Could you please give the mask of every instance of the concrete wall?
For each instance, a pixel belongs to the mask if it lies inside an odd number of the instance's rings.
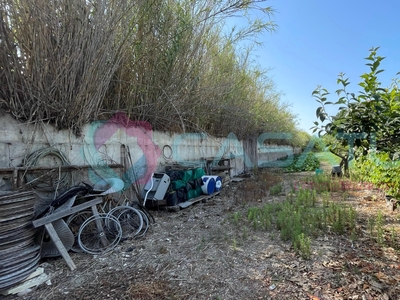
[[[177,163],[190,166],[205,166],[206,159],[214,160],[216,164],[220,158],[231,158],[231,176],[244,172],[246,164],[250,168],[285,156],[293,150],[289,147],[269,146],[260,147],[258,156],[259,162],[253,162],[243,152],[243,142],[238,140],[233,133],[223,138],[216,138],[204,134],[194,133],[179,134],[164,132],[152,131],[150,124],[132,122],[122,115],[108,121],[94,122],[84,127],[82,136],[78,137],[66,130],[59,131],[45,123],[30,124],[17,122],[11,115],[4,113],[0,116],[0,152],[0,168],[14,168],[22,165],[26,157],[34,151],[48,147],[54,147],[64,154],[70,164],[79,166],[85,165],[95,166],[122,162],[121,149],[123,145],[129,150],[134,167],[144,181],[153,172],[163,172],[166,165]],[[57,158],[49,155],[39,159],[38,165],[58,164]],[[98,168],[98,175],[104,172],[116,172],[105,167],[106,171]],[[87,169],[89,178],[96,179],[89,169]]]

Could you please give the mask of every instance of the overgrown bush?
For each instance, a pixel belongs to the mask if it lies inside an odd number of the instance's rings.
[[[292,163],[287,167],[285,169],[286,172],[296,172],[309,171],[313,171],[320,167],[320,162],[313,152],[309,152],[304,158],[304,154],[299,155],[295,155]]]
[[[388,153],[372,153],[367,156],[361,157],[355,161],[352,170],[352,174],[354,177],[356,179],[363,182],[369,182],[382,189],[388,194],[396,196],[400,195],[400,160],[392,160]]]

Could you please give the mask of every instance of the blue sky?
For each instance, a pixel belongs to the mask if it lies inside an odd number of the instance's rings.
[[[254,58],[262,68],[271,68],[270,74],[277,86],[277,89],[283,93],[282,100],[291,104],[291,111],[298,116],[299,123],[298,127],[311,133],[309,129],[316,120],[315,114],[318,104],[311,95],[312,91],[319,85],[327,89],[332,94],[330,99],[335,102],[335,91],[340,87],[336,84],[337,76],[340,72],[344,72],[351,83],[349,90],[355,93],[361,89],[357,85],[360,81],[360,75],[369,71],[364,58],[369,55],[369,49],[379,46],[378,55],[386,57],[380,66],[386,71],[380,74],[380,79],[383,87],[387,87],[400,69],[400,27],[398,23],[398,15],[400,11],[400,0],[373,1],[369,0],[285,0],[270,0],[265,5],[272,6],[276,11],[272,18],[279,27],[275,33],[265,33],[256,39],[263,45],[254,52]],[[329,112],[334,113],[337,109],[332,108]]]

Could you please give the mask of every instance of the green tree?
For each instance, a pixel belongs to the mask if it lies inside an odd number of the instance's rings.
[[[316,115],[318,120],[314,122],[314,132],[318,131],[319,135],[326,134],[333,135],[337,139],[331,143],[331,147],[343,150],[345,146],[349,150],[347,155],[342,157],[347,168],[349,160],[353,159],[353,157],[367,155],[370,150],[374,150],[386,152],[392,156],[400,150],[399,144],[400,138],[400,133],[398,129],[400,125],[400,113],[399,109],[400,101],[400,92],[397,85],[398,81],[396,78],[388,88],[382,88],[378,76],[384,70],[379,68],[384,57],[377,55],[379,47],[370,49],[370,54],[366,59],[369,72],[361,75],[362,80],[358,85],[363,89],[356,94],[348,91],[349,79],[345,77],[344,73],[339,74],[337,82],[341,87],[336,92],[338,100],[334,102],[328,101],[329,92],[320,86],[315,89],[312,94],[321,106],[317,108]],[[337,105],[339,112],[333,116],[328,115],[326,107],[329,105]]]

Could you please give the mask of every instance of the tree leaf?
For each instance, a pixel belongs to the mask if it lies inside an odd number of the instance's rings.
[[[323,111],[323,107],[318,107],[316,111],[316,117],[319,118],[320,118],[320,116]]]

